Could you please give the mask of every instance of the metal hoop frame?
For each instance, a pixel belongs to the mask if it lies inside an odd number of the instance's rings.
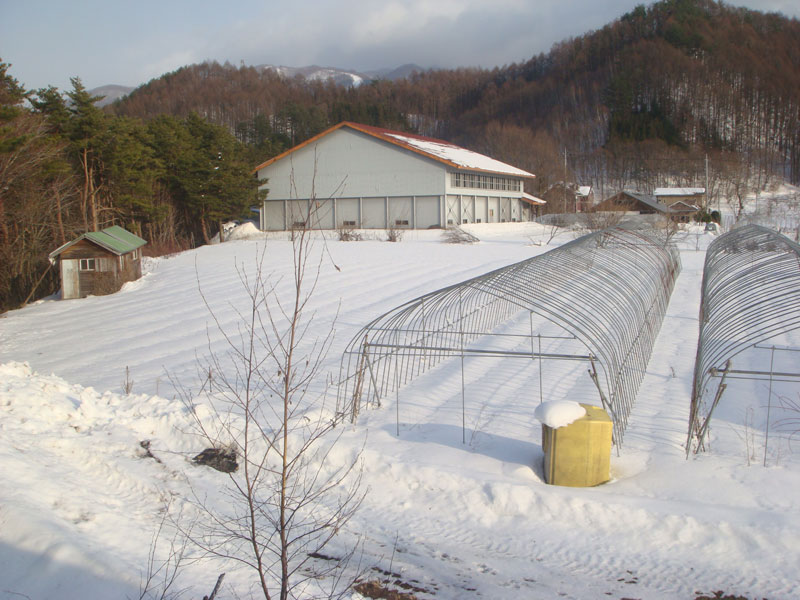
[[[416,298],[371,321],[348,343],[341,361],[337,406],[341,417],[355,420],[363,406],[377,406],[393,391],[446,358],[466,355],[468,343],[486,335],[525,310],[559,326],[585,346],[586,354],[566,356],[537,354],[532,350],[527,356],[591,361],[601,399],[614,420],[615,442],[620,443],[680,268],[679,253],[674,246],[666,244],[656,231],[613,228],[585,235],[552,251]],[[536,335],[531,329],[531,349]]]
[[[701,448],[711,415],[724,389],[724,378],[718,389],[713,403],[708,407],[704,401],[711,379],[719,374],[741,374],[766,377],[768,373],[732,371],[729,361],[743,351],[781,335],[800,328],[800,245],[771,229],[752,224],[737,228],[717,238],[708,248],[705,261],[702,288],[699,337],[695,367],[686,450],[688,456],[693,438],[697,439],[697,449]],[[782,374],[799,378],[798,374]]]

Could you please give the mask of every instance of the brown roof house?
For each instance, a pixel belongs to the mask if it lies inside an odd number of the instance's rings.
[[[118,226],[112,226],[100,231],[86,233],[50,253],[49,258],[51,263],[59,262],[62,287],[61,299],[82,298],[91,295],[103,295],[113,293],[119,290],[125,282],[136,280],[141,276],[141,247],[147,244],[145,240]]]
[[[689,203],[683,200],[676,200],[668,204],[661,202],[663,195],[651,195],[636,191],[625,190],[607,199],[596,206],[594,210],[605,211],[634,211],[643,214],[662,214],[677,222],[689,222],[694,215],[700,210],[698,206]]]
[[[615,195],[608,198],[594,207],[597,211],[622,211],[637,212],[641,214],[667,214],[669,210],[667,206],[659,202],[655,196],[632,190],[625,190]]]

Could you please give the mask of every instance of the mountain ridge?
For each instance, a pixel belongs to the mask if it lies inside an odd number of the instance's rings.
[[[370,85],[320,86],[320,78],[286,78],[273,70],[208,63],[186,67],[139,88],[115,107],[119,114],[149,118],[165,113],[183,117],[193,111],[233,130],[246,143],[258,145],[269,139],[262,161],[273,152],[301,142],[345,119],[445,139],[538,174],[553,173],[536,180],[541,193],[554,181],[564,179],[564,153],[582,160],[571,160],[572,177],[604,187],[609,172],[617,173],[609,188],[629,183],[631,177],[642,179],[643,189],[665,184],[694,185],[701,156],[712,153],[721,164],[745,161],[760,183],[776,175],[797,184],[800,176],[800,22],[780,15],[733,7],[713,0],[663,0],[647,6],[640,5],[600,29],[555,44],[550,50],[523,62],[492,69],[471,68],[413,71],[406,78],[370,80]],[[691,155],[691,170],[678,165]]]
[[[412,63],[408,63],[392,68],[385,68],[363,71],[333,67],[323,67],[316,65],[310,65],[302,67],[292,67],[283,65],[261,64],[252,67],[262,71],[269,71],[290,79],[298,77],[308,81],[331,81],[339,85],[356,87],[372,80],[384,80],[395,81],[409,76],[418,72],[425,72],[424,68]],[[127,86],[116,84],[107,84],[88,90],[90,94],[104,97],[96,103],[100,107],[108,105],[127,96],[139,86]]]

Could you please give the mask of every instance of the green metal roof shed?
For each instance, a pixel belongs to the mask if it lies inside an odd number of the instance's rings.
[[[60,262],[60,271],[62,286],[61,295],[62,299],[80,298],[90,295],[103,295],[118,291],[125,282],[137,279],[141,276],[141,253],[140,248],[146,244],[145,240],[119,226],[112,226],[100,231],[88,232],[54,250],[49,256],[51,263]]]
[[[89,240],[103,248],[119,256],[133,251],[145,245],[147,241],[119,226],[115,225],[96,232],[88,232],[77,238],[63,245],[49,254],[50,261],[54,262],[56,257],[72,246],[85,239]]]

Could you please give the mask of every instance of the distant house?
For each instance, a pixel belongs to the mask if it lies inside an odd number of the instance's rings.
[[[669,206],[681,202],[688,206],[695,206],[697,210],[706,205],[705,196],[706,192],[705,188],[699,187],[694,188],[689,187],[687,188],[656,188],[653,193],[660,202]]]
[[[666,214],[668,211],[668,207],[658,201],[654,195],[646,194],[641,192],[629,190],[625,190],[615,195],[608,198],[594,207],[597,211],[618,211],[637,212],[641,214]]]
[[[263,230],[287,230],[300,227],[331,229],[347,227],[387,229],[391,228],[416,229],[440,228],[467,223],[494,223],[532,220],[543,201],[524,192],[524,181],[534,178],[533,174],[497,160],[441,140],[348,122],[343,122],[256,167],[259,178],[266,178],[269,194],[262,204],[259,227]]]
[[[578,202],[578,212],[584,212],[592,208],[594,203],[594,194],[592,186],[578,186],[576,195]]]
[[[141,277],[141,247],[147,244],[145,240],[118,226],[113,226],[97,232],[88,232],[56,249],[49,256],[51,263],[59,262],[62,290],[62,299],[82,298],[91,295],[103,295],[118,291],[124,283]]]
[[[594,194],[591,186],[582,186],[572,183],[557,182],[553,184],[544,192],[543,197],[550,207],[550,212],[562,212],[566,213],[577,212],[584,212],[592,208],[594,198]]]
[[[669,205],[669,213],[672,219],[681,222],[688,222],[700,211],[700,207],[682,200],[675,201]]]
[[[665,196],[658,196],[630,190],[625,190],[607,199],[596,206],[594,210],[603,211],[622,211],[637,212],[641,214],[662,214],[668,216],[673,220],[681,222],[688,222],[700,208],[679,199],[667,205],[659,200]]]

